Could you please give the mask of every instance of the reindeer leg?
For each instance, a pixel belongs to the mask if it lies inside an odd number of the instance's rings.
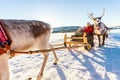
[[[105,44],[105,37],[106,35],[104,33],[103,37],[102,46],[106,45]]]
[[[9,72],[8,72],[4,74],[3,72],[2,76],[0,73],[0,80],[9,80]]]
[[[108,38],[108,34],[107,33],[105,37]]]
[[[57,57],[55,50],[52,51],[55,59],[53,64],[56,65],[59,60]],[[53,45],[50,45],[50,48],[54,48]]]
[[[1,55],[0,56],[0,80],[10,80],[9,73],[9,66],[8,65],[9,55],[5,53]]]
[[[0,80],[2,80],[1,77],[1,73],[0,76]]]
[[[99,46],[100,47],[101,46],[100,41],[101,43],[100,35],[96,35],[98,36]]]
[[[54,54],[55,59],[53,64],[56,65],[59,60],[57,57],[56,53],[57,52],[53,51],[53,56]]]
[[[44,59],[41,69],[38,75],[37,80],[41,80],[42,78],[44,69],[49,55],[48,53],[43,53]]]

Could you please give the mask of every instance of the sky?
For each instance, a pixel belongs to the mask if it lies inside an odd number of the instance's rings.
[[[119,11],[120,0],[0,0],[0,19],[17,19],[34,20],[38,20],[43,21],[48,23],[53,27],[70,26],[85,26],[88,21],[92,23],[92,21],[88,18],[87,13],[91,13],[91,11],[94,15],[92,16],[96,17],[101,16],[103,11],[103,8],[105,8],[105,13],[102,19],[102,23],[103,21],[108,27],[119,26],[120,24],[120,9]]]

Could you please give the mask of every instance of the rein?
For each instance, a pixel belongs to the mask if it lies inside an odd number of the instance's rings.
[[[76,48],[84,46],[88,46],[90,44],[80,44],[82,45],[68,47],[63,46],[55,47],[57,48],[46,49],[40,50],[26,51],[24,52],[20,51],[10,50],[6,51],[9,56],[10,54],[10,58],[11,58],[15,56],[15,53],[22,54],[31,54],[43,52],[49,52],[61,49],[65,49]],[[62,45],[64,45],[63,43]],[[58,43],[58,45],[59,45],[59,44]],[[54,45],[53,44],[53,46],[54,46]]]

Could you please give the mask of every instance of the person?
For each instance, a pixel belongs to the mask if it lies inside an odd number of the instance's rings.
[[[78,27],[78,30],[76,30],[74,35],[70,36],[72,37],[82,37],[83,36],[83,32],[80,27],[79,29]],[[72,41],[77,41],[82,42],[84,40],[80,39],[75,39],[73,38]]]
[[[86,32],[87,40],[88,42],[91,46],[92,48],[94,45],[93,33],[94,31],[94,25],[92,24],[89,23],[91,22],[87,22],[87,24],[85,28],[84,27],[84,32]]]

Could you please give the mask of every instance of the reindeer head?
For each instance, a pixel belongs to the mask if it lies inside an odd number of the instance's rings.
[[[99,24],[101,22],[101,18],[102,18],[105,12],[105,9],[103,9],[103,14],[99,17],[93,17],[93,13],[88,13],[88,17],[93,20],[94,24]]]

